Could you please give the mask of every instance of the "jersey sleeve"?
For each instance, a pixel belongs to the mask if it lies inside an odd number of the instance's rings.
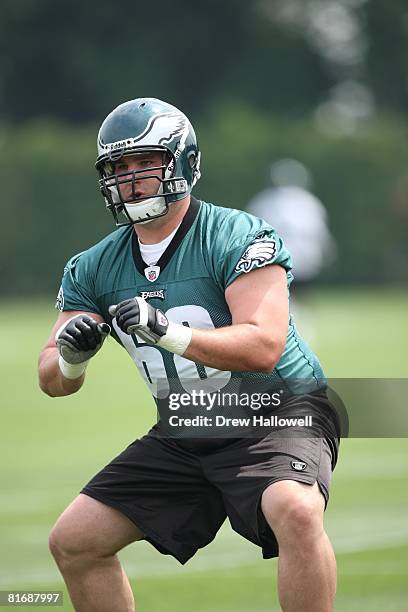
[[[239,276],[255,269],[264,267],[268,265],[279,265],[286,269],[288,285],[293,281],[291,257],[281,238],[277,233],[275,229],[262,220],[246,213],[242,213],[238,216],[234,216],[228,223],[224,229],[222,239],[224,247],[222,257],[219,257],[219,262],[217,272],[218,279],[224,290]]]
[[[74,256],[70,259],[65,267],[56,303],[56,308],[61,311],[78,310],[86,311],[98,314],[101,314],[100,308],[97,303],[95,296],[94,286],[95,284],[90,263],[84,252]]]

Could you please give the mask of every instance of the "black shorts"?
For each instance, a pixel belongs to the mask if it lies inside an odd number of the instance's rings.
[[[278,544],[260,509],[260,502],[263,491],[273,482],[289,479],[312,485],[317,481],[327,506],[332,471],[336,465],[339,442],[338,438],[307,437],[281,437],[269,434],[261,438],[243,438],[228,440],[219,448],[194,452],[182,446],[182,441],[161,436],[159,425],[155,425],[144,437],[135,441],[93,478],[80,492],[122,512],[142,531],[146,539],[162,553],[172,555],[183,565],[201,548],[211,542],[227,516],[233,529],[245,538],[261,547],[264,559],[278,556]],[[308,402],[314,396],[308,395]]]

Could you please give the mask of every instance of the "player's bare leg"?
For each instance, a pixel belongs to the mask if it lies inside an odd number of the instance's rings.
[[[336,563],[333,549],[323,526],[324,499],[316,483],[312,486],[288,480],[284,480],[272,484],[263,493],[261,505],[263,513],[274,532],[279,544],[278,579],[278,588],[280,604],[284,612],[333,612],[336,587]]]
[[[116,554],[122,548],[134,541],[142,539],[143,535],[128,518],[116,510],[81,493],[59,518],[50,535],[50,549],[64,578],[74,607],[77,612],[134,612],[135,606],[132,591],[127,578]]]

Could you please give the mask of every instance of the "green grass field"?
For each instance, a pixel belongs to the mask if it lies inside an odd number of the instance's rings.
[[[1,356],[1,412],[2,436],[0,474],[0,589],[63,589],[62,581],[48,551],[47,538],[52,524],[86,481],[128,443],[143,433],[154,420],[153,405],[130,359],[112,340],[108,342],[89,368],[86,386],[75,396],[53,400],[42,395],[37,387],[36,370],[37,355],[56,316],[50,302],[46,303],[3,303],[0,309]],[[331,498],[326,514],[326,527],[334,546],[338,563],[338,612],[402,612],[408,609],[408,440],[396,439],[352,439],[343,441],[338,465],[333,478]],[[182,568],[175,560],[160,555],[146,543],[136,543],[121,553],[121,557],[132,583],[140,612],[263,612],[279,610],[276,592],[276,560],[262,561],[258,548],[235,535],[226,524],[214,542]],[[345,291],[316,292],[309,300],[309,312],[305,322],[306,336],[315,336],[313,344],[322,361],[327,375],[333,377],[408,377],[408,362],[405,348],[408,343],[408,291]],[[72,609],[66,594],[63,610]]]

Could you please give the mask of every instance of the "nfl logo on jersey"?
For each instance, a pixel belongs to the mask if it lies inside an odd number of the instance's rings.
[[[147,279],[151,282],[154,282],[158,277],[160,273],[160,267],[158,266],[148,266],[145,270],[145,275]]]

